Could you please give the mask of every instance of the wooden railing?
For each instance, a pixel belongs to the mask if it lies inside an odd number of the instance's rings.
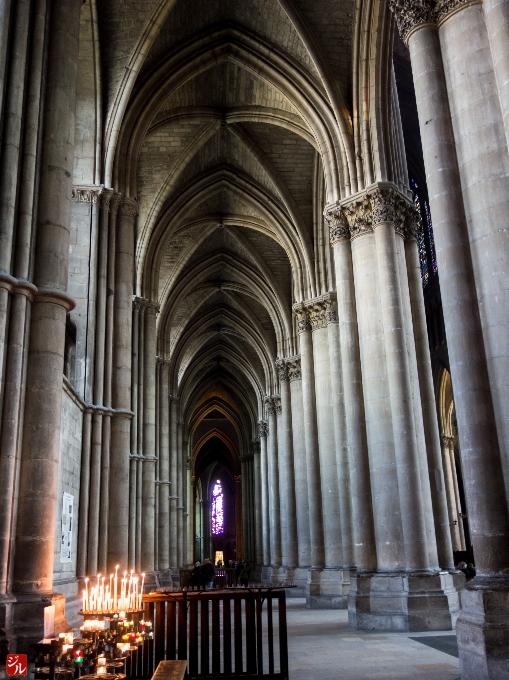
[[[233,568],[216,569],[214,581],[214,587],[221,588],[237,586],[236,570]],[[192,572],[192,569],[180,569],[180,588],[189,588],[191,585],[190,581]]]
[[[267,680],[288,680],[288,657],[285,590],[260,588],[160,593],[144,596],[145,618],[152,621],[154,626],[154,639],[144,643],[138,652],[134,652],[126,670],[128,678],[151,678],[160,660],[187,660],[187,678],[205,678],[209,680],[232,680],[242,675]]]

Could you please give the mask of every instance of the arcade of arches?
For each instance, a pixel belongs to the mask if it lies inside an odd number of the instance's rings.
[[[207,556],[249,560],[255,578],[272,582],[293,581],[310,608],[348,608],[351,627],[366,630],[457,630],[462,680],[509,678],[509,278],[509,1],[503,0],[5,0],[0,3],[0,622],[2,647],[21,650],[42,637],[43,607],[55,603],[57,629],[77,625],[82,579],[120,564],[146,571],[151,585],[172,583],[181,568]],[[67,550],[61,544],[63,493],[72,498],[74,525]],[[468,584],[454,566],[460,559],[475,560],[478,576]]]

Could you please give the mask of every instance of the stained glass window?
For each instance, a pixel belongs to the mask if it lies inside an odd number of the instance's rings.
[[[438,268],[437,265],[435,247],[434,237],[431,218],[429,207],[427,202],[424,203],[425,209],[426,217],[429,239],[431,259],[432,261],[433,272],[437,273]]]
[[[429,280],[428,258],[427,255],[424,231],[421,218],[419,221],[419,226],[418,247],[421,275],[422,286],[425,287]],[[414,204],[420,215],[422,215],[421,202],[418,194],[416,190],[418,189],[416,182],[412,179],[412,188],[414,192]]]
[[[421,272],[421,278],[423,289],[427,285],[429,281],[438,270],[436,256],[435,244],[430,211],[428,203],[425,199],[421,197],[419,187],[414,179],[411,179],[411,186],[414,197],[414,203],[421,217],[419,228],[418,248]]]
[[[212,534],[219,535],[224,533],[224,499],[222,487],[220,480],[217,481],[213,488],[212,495]]]

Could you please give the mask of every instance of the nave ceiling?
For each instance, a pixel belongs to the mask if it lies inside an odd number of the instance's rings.
[[[265,397],[279,391],[275,359],[299,353],[292,304],[324,295],[335,287],[324,207],[379,179],[397,180],[398,171],[377,160],[382,155],[383,140],[360,130],[359,107],[376,127],[380,104],[390,110],[389,72],[370,73],[369,58],[391,49],[393,25],[389,14],[376,3],[290,0],[87,0],[83,7],[80,52],[84,64],[95,53],[95,72],[80,73],[82,120],[90,113],[90,89],[96,88],[97,139],[85,134],[75,161],[76,175],[84,184],[100,183],[137,201],[136,268],[136,295],[158,305],[157,335],[158,357],[170,363],[170,385],[188,419],[211,384],[223,385],[247,406],[252,434]],[[362,29],[373,25],[375,38],[361,38]],[[370,82],[374,93],[369,101],[360,102]]]

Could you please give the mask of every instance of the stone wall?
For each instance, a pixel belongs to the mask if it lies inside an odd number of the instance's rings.
[[[54,571],[53,584],[54,590],[65,595],[66,599],[66,614],[70,625],[75,628],[78,621],[77,613],[80,608],[80,591],[76,576],[78,529],[79,495],[80,490],[83,406],[68,385],[64,384],[62,399],[62,410],[60,452],[56,523],[55,529]],[[74,499],[71,556],[71,562],[61,562],[62,507],[64,493],[70,494]]]

